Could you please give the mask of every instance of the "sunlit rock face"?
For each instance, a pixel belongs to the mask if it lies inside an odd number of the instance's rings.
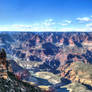
[[[61,70],[62,71],[61,76],[70,80],[74,82],[78,82],[84,84],[86,84],[92,86],[92,75],[91,71],[92,69],[92,65],[88,64],[85,64],[81,62],[78,61],[76,62],[71,63],[68,67],[67,64],[65,68],[64,66]]]
[[[79,65],[84,65],[86,68],[86,64],[92,64],[92,33],[66,33],[55,33],[51,32],[43,33],[36,33],[28,32],[30,33],[24,32],[20,33],[22,32],[15,33],[17,32],[11,33],[3,33],[3,31],[0,35],[0,47],[1,47],[5,48],[6,52],[13,58],[8,62],[10,62],[12,66],[12,70],[18,78],[22,80],[22,79],[29,80],[29,81],[33,79],[29,78],[30,74],[30,71],[34,72],[32,73],[42,72],[40,71],[45,72],[52,73],[57,76],[60,75],[68,80],[68,79],[73,82],[79,82],[80,84],[84,83],[82,84],[90,85],[91,83],[91,79],[88,77],[92,77],[88,74],[86,74],[80,69],[80,71],[75,70],[71,67],[78,65],[77,63],[81,63]],[[3,65],[1,62],[2,69],[6,69],[6,64],[4,63]],[[86,77],[81,76],[83,75],[85,76]],[[56,80],[52,80],[53,82]],[[84,75],[88,75],[89,76],[86,76]],[[75,62],[76,64],[76,65],[74,64]],[[48,75],[47,78],[49,78]],[[34,80],[36,79],[34,78],[33,78]],[[8,60],[3,60],[6,61]],[[81,67],[77,67],[79,68]],[[75,72],[77,71],[77,73]],[[88,73],[87,71],[86,73]],[[7,40],[4,40],[5,39]],[[83,63],[85,64],[82,64]]]
[[[29,76],[30,75],[28,71],[23,69],[23,68],[18,65],[17,63],[12,60],[7,60],[7,56],[5,50],[3,49],[1,49],[0,54],[0,92],[7,92],[5,91],[9,92],[13,91],[11,92],[20,92],[18,91],[23,92],[32,92],[30,91],[35,92],[46,92],[41,90],[43,89],[40,89],[40,88],[35,85],[37,84],[33,85],[31,84],[26,81],[23,81],[24,77],[26,80],[27,76]],[[22,72],[19,71],[20,69],[21,71]],[[22,78],[23,76],[23,80]]]
[[[54,32],[50,33],[51,32],[43,33],[32,33],[28,32],[30,33],[24,32],[25,33],[18,32],[20,33],[13,32],[15,33],[1,33],[0,40],[0,42],[3,44],[1,45],[0,46],[2,46],[6,49],[7,53],[9,53],[19,58],[23,59],[27,61],[38,61],[36,62],[40,61],[44,62],[48,60],[50,61],[54,59],[58,60],[60,63],[60,65],[64,65],[67,61],[69,61],[67,57],[68,57],[69,54],[74,55],[78,58],[77,59],[73,58],[72,59],[78,60],[80,59],[77,55],[81,56],[81,59],[83,59],[83,61],[87,62],[88,59],[90,62],[91,58],[89,56],[89,60],[88,58],[86,58],[87,53],[84,53],[88,51],[87,50],[91,52],[92,48],[91,43],[92,45],[92,39],[91,41],[92,35],[92,33],[66,33],[68,32],[64,33],[63,32],[61,33],[52,33]],[[5,39],[7,40],[4,40]],[[4,44],[6,45],[3,45]],[[82,50],[84,51],[81,51]]]
[[[3,33],[2,31],[0,38],[0,42],[3,44],[0,44],[0,46],[5,48],[7,53],[13,56],[23,60],[23,62],[26,61],[28,62],[25,62],[25,66],[29,61],[29,63],[34,61],[35,62],[42,62],[43,68],[44,66],[44,62],[51,61],[56,60],[60,62],[60,64],[57,69],[58,69],[63,65],[64,65],[73,61],[82,61],[86,63],[91,63],[91,54],[89,54],[89,52],[91,53],[92,51],[92,42],[91,37],[92,39],[92,33],[82,33],[78,32],[74,33],[73,32],[67,33],[58,33],[48,32],[44,33],[28,32],[22,32],[15,33],[17,32],[9,33]],[[48,67],[49,65],[51,69],[51,64],[50,66],[48,62]],[[3,40],[3,38],[5,39],[7,40]],[[28,67],[31,65],[27,65]],[[70,57],[68,56],[71,55]]]
[[[7,72],[9,72],[7,71],[12,72],[12,70],[10,62],[6,60],[6,53],[4,49],[3,48],[0,52],[0,78],[2,78],[7,79],[8,77],[8,76]]]

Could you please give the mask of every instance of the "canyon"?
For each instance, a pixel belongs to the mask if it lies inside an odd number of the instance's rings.
[[[80,85],[83,90],[85,86],[85,91],[84,90],[80,92],[83,92],[91,92],[92,90],[92,76],[91,72],[92,68],[92,34],[90,31],[89,33],[83,32],[65,32],[67,33],[61,32],[16,32],[1,32],[0,35],[0,48],[4,48],[7,54],[7,59],[10,61],[11,65],[12,71],[17,78],[35,85],[39,86],[40,88],[44,88],[45,90],[50,88],[57,92],[79,92],[79,91],[74,90],[75,87],[77,90],[77,85]],[[69,87],[72,85],[74,87]]]

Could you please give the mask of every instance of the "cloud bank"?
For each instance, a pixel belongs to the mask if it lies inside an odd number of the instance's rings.
[[[92,32],[92,16],[88,17],[79,17],[74,19],[66,20],[62,21],[62,18],[60,21],[56,21],[55,19],[50,18],[40,22],[36,22],[32,24],[30,22],[29,26],[28,24],[18,24],[4,25],[0,25],[0,31],[22,31],[37,32]]]

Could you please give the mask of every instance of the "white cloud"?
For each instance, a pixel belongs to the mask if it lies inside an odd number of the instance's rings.
[[[90,24],[86,24],[87,27],[92,27],[92,23],[88,23]]]
[[[20,24],[22,25],[14,24],[10,26],[15,27],[19,27],[30,28],[33,26],[31,25],[26,25]]]
[[[73,25],[72,26],[73,22],[72,24],[73,19],[72,21],[70,20],[65,20],[64,23],[57,22],[52,19],[47,19],[47,20],[40,22],[37,23],[36,21],[36,23],[27,25],[28,24],[19,24],[5,25],[0,25],[0,31],[26,31],[37,32],[35,31],[41,32],[45,32],[43,31],[49,32],[47,31],[56,32],[86,32],[90,31],[91,33],[92,29],[92,23],[87,24],[85,25],[84,23],[84,26],[80,28],[81,27],[76,27],[79,25],[80,26],[78,22],[77,21],[78,25],[77,26]],[[83,19],[79,19],[83,21],[85,20],[86,21],[89,21],[85,18]],[[70,27],[69,24],[70,24],[72,25]]]
[[[44,21],[38,23],[32,24],[32,28],[29,30],[34,31],[32,30],[37,31],[55,31],[56,30],[55,27],[56,22],[52,19],[48,19]]]
[[[57,31],[56,28],[48,27],[34,27],[31,29],[30,30],[31,31],[43,32],[46,31],[46,32],[51,31]],[[29,31],[29,30],[28,30],[28,31]]]
[[[71,28],[62,28],[57,31],[66,32],[91,32],[92,30],[92,26],[91,28],[87,27],[83,28],[77,28],[71,27],[73,28],[69,27]]]
[[[46,20],[41,23],[41,25],[46,26],[51,26],[56,24],[53,19],[48,19]]]
[[[65,23],[70,24],[71,24],[72,21],[68,20],[65,20]]]
[[[64,23],[62,23],[64,24],[60,23],[61,26],[67,26],[69,24]]]
[[[64,23],[58,23],[62,26],[66,26],[72,23],[73,22],[69,20],[65,20]]]
[[[75,19],[79,20],[77,21],[84,22],[88,22],[92,20],[88,17],[80,17]]]
[[[32,28],[32,26],[30,25],[24,25],[20,24],[22,25],[14,24],[12,25],[0,25],[0,31],[24,31]]]
[[[58,30],[61,31],[66,32],[69,31],[67,32],[72,31],[73,31],[73,28],[62,28]]]
[[[91,32],[92,31],[92,27],[87,27],[87,26],[82,28],[70,27],[66,27],[62,28],[58,27],[36,27],[28,28],[20,27],[22,28],[18,27],[20,28],[8,26],[5,27],[5,26],[1,27],[0,26],[0,31],[26,31],[37,32],[35,31],[40,32],[45,32],[43,31],[50,32],[48,31],[55,32],[89,32],[87,31]]]
[[[35,23],[31,25],[19,24],[6,25],[2,26],[4,25],[0,25],[0,31],[8,31],[6,30],[11,31],[52,31],[56,30],[56,29],[52,27],[52,26],[56,24],[56,22],[52,19],[47,19],[47,20],[37,23]]]

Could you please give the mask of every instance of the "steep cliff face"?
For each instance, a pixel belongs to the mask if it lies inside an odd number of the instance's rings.
[[[67,66],[63,69],[62,70],[61,76],[70,80],[73,82],[77,82],[88,85],[92,86],[92,71],[91,73],[92,69],[92,65],[88,64],[84,64],[83,62],[74,62],[72,63],[68,66]]]
[[[1,33],[0,36],[0,47],[5,47],[8,53],[8,54],[12,54],[12,55],[22,59],[25,61],[39,61],[44,62],[48,60],[49,61],[53,61],[51,60],[55,59],[59,61],[60,61],[60,65],[64,65],[68,59],[68,55],[71,54],[77,57],[72,58],[78,61],[80,58],[78,56],[81,56],[81,59],[85,62],[89,61],[90,63],[92,58],[90,56],[89,58],[87,52],[92,50],[92,42],[91,37],[92,39],[92,33],[82,33],[78,32],[74,33],[56,33],[50,32],[42,33],[22,32],[23,33],[19,32],[18,33],[14,32],[15,33]],[[87,55],[88,59],[86,56]],[[5,39],[7,40],[4,40]]]
[[[8,77],[7,79],[0,78],[0,92],[43,92],[41,89],[35,86],[28,84],[30,83],[23,82],[19,80],[15,77],[16,76],[12,74],[14,73],[8,72],[7,71]]]
[[[14,73],[19,76],[20,74],[24,76],[25,75],[29,74],[29,73],[23,70],[24,71],[18,71],[23,69],[22,68],[28,69],[32,69],[37,72],[38,71],[44,71],[51,72],[55,74],[59,74],[61,66],[63,66],[61,70],[62,71],[61,76],[66,78],[72,81],[75,81],[89,85],[92,84],[90,80],[92,75],[88,75],[87,68],[86,70],[86,74],[82,71],[82,67],[80,65],[82,65],[83,65],[82,61],[83,63],[84,61],[84,68],[89,65],[87,63],[92,64],[92,33],[53,33],[29,33],[25,32],[19,33],[21,32],[16,33],[16,32],[14,33],[2,33],[0,36],[0,47],[5,47],[8,53],[8,54],[12,55],[12,56],[16,62],[15,64],[12,59],[11,61],[7,61],[5,57],[1,52],[0,59],[0,64],[1,78],[8,79],[9,77],[10,76],[6,73],[8,72],[12,72],[11,66],[9,62],[13,62],[11,63],[12,65],[13,71],[17,73]],[[80,66],[75,69],[75,68],[76,64]],[[80,64],[77,62],[78,60],[80,63]],[[10,40],[13,39],[13,41]],[[78,70],[77,70],[78,68],[80,69]],[[21,67],[19,67],[20,65]],[[81,70],[80,68],[81,67]]]
[[[92,92],[92,90],[90,90],[85,86],[80,83],[76,82],[75,82],[73,83],[72,83],[68,85],[64,86],[69,90],[71,91],[69,92]]]
[[[12,69],[9,61],[6,60],[6,53],[4,49],[3,48],[0,52],[0,78],[2,78],[7,79],[8,77],[7,71],[8,72],[12,72]]]
[[[6,57],[6,53],[3,48],[0,52],[0,92],[7,92],[5,91],[10,92],[43,92],[41,89],[35,86],[31,85],[28,83],[22,81],[17,78],[13,73],[13,71],[11,65],[9,61],[7,61]]]

